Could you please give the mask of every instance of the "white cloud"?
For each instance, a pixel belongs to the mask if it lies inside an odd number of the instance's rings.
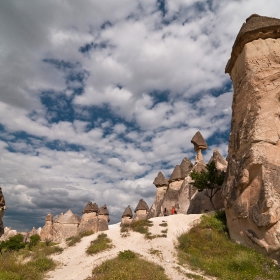
[[[6,213],[5,223],[22,229],[30,227],[26,214],[33,218],[37,226],[44,223],[44,216],[50,211],[57,214],[70,208],[79,213],[89,199],[108,206],[114,212],[112,222],[119,222],[121,213],[129,203],[134,207],[142,196],[151,204],[156,190],[151,181],[161,169],[168,177],[174,167],[186,156],[193,159],[195,154],[190,140],[198,129],[207,140],[211,139],[210,147],[203,156],[208,160],[214,147],[218,147],[225,157],[227,152],[227,135],[230,125],[232,94],[229,77],[224,71],[235,37],[246,18],[253,13],[277,17],[280,4],[277,0],[265,1],[216,1],[172,0],[165,1],[166,11],[164,18],[161,11],[157,10],[158,1],[54,1],[42,2],[9,0],[0,2],[0,65],[0,125],[1,133],[0,148],[1,160],[0,179],[9,209]],[[43,91],[48,91],[53,104],[41,100]],[[49,61],[69,63],[70,67],[62,69]],[[81,53],[81,46],[90,48],[87,53]],[[107,22],[106,28],[100,27]],[[82,88],[78,95],[77,90]]]

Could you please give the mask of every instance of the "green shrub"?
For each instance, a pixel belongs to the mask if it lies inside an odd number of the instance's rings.
[[[37,234],[33,235],[30,237],[30,242],[28,243],[28,247],[30,250],[37,245],[40,241],[41,240],[39,235]]]
[[[266,258],[260,254],[253,250],[232,242],[229,238],[225,221],[225,214],[219,211],[216,215],[204,215],[201,219],[201,223],[195,226],[187,233],[185,233],[178,237],[179,246],[178,244],[179,258],[181,263],[191,265],[191,267],[205,271],[205,273],[218,279],[233,279],[240,280],[246,279],[250,280],[265,279],[280,279],[279,271],[271,260]]]
[[[126,251],[120,251],[118,255],[118,258],[128,260],[134,259],[136,256],[137,255],[133,252],[129,250],[124,250]]]
[[[160,266],[142,259],[138,255],[131,251],[127,250],[119,253],[118,257],[104,262],[99,266],[93,269],[92,276],[93,274],[92,280],[129,280],[134,279],[157,280],[168,280],[168,279],[164,272],[164,268]]]
[[[109,239],[105,233],[100,233],[95,240],[91,241],[90,246],[87,248],[86,253],[92,255],[90,254],[95,254],[108,249],[112,248],[111,239]]]
[[[7,250],[10,251],[17,251],[25,247],[25,243],[24,245],[23,240],[24,238],[22,234],[18,234],[14,236],[9,238],[2,246]]]

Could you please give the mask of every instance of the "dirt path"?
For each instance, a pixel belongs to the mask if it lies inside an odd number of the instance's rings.
[[[142,234],[135,232],[130,232],[130,235],[126,237],[121,237],[120,232],[120,224],[109,226],[109,230],[105,232],[112,241],[112,243],[115,247],[107,251],[91,256],[86,255],[85,251],[91,241],[95,239],[99,233],[86,237],[82,238],[82,241],[75,246],[67,248],[59,255],[53,256],[54,260],[58,261],[60,265],[55,270],[48,273],[48,278],[58,280],[81,280],[91,275],[93,267],[100,265],[104,261],[116,257],[119,251],[130,250],[140,254],[147,260],[158,264],[165,268],[166,273],[171,280],[189,279],[177,270],[179,266],[177,262],[176,253],[174,246],[178,235],[190,229],[193,224],[198,221],[201,215],[197,214],[193,215],[187,215],[179,214],[171,216],[152,218],[153,225],[150,229],[151,234],[162,234],[161,231],[167,229],[167,238],[157,238],[150,240],[146,240]],[[190,271],[180,266],[181,270],[188,273],[197,274],[196,272]],[[163,221],[167,221],[167,227],[159,226]],[[156,254],[151,254],[151,249],[160,251]]]

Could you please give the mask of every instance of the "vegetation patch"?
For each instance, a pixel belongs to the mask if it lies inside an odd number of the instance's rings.
[[[159,226],[166,227],[168,226],[167,222],[162,222],[164,223],[159,224]]]
[[[48,247],[44,242],[40,242],[40,238],[37,234],[30,237],[30,242],[25,244],[23,241],[23,236],[19,234],[13,237],[6,241],[1,243],[2,254],[0,256],[0,279],[11,280],[28,280],[32,279],[36,280],[43,279],[46,272],[55,268],[56,264],[53,260],[47,257],[49,255],[55,253],[60,253],[63,249],[57,246],[50,245],[50,243]]]
[[[205,215],[201,217],[201,223],[196,225],[187,233],[185,233],[178,237],[179,245],[178,244],[179,259],[181,264],[189,264],[192,268],[202,270],[207,274],[211,276],[217,277],[217,279],[234,279],[238,280],[249,279],[247,280],[268,279],[272,280],[276,279],[280,279],[280,273],[274,262],[253,250],[232,242],[229,238],[228,232],[226,226],[225,211],[221,211],[211,216]]]
[[[99,266],[93,269],[92,273],[92,277],[87,279],[101,280],[119,279],[124,280],[138,279],[153,280],[168,280],[168,279],[164,272],[164,268],[160,266],[153,263],[147,261],[141,258],[136,254],[129,250],[123,252],[119,252],[118,257],[104,262]]]
[[[111,248],[114,246],[110,243],[113,241],[106,236],[108,235],[104,233],[100,233],[95,240],[91,241],[90,246],[87,248],[86,253],[90,255],[99,253],[100,252]]]
[[[87,231],[85,232],[79,233],[78,235],[72,236],[66,239],[67,244],[68,246],[72,246],[75,245],[75,244],[80,242],[83,237],[91,235],[95,232],[91,231]]]

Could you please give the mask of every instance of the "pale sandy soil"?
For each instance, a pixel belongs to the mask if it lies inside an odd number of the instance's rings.
[[[114,248],[91,256],[86,255],[85,251],[89,245],[91,241],[95,239],[99,233],[86,237],[82,238],[81,242],[72,247],[67,248],[61,253],[63,254],[53,256],[53,259],[60,263],[59,265],[55,270],[48,273],[47,278],[61,280],[65,279],[70,280],[82,280],[91,275],[92,269],[102,263],[104,261],[116,257],[119,251],[130,250],[140,254],[147,260],[158,264],[165,268],[165,272],[169,278],[174,280],[189,279],[176,269],[179,265],[176,256],[176,251],[174,247],[178,235],[189,230],[193,224],[199,221],[201,215],[197,214],[189,215],[180,214],[171,216],[152,218],[153,226],[149,228],[152,234],[161,234],[161,230],[168,229],[167,238],[157,238],[150,240],[146,240],[142,234],[130,231],[130,235],[127,237],[121,237],[120,230],[120,224],[117,224],[109,226],[109,230],[105,232],[112,241]],[[151,249],[159,250],[162,253],[157,255],[149,253]],[[182,271],[197,274],[197,272],[194,272],[182,267],[180,267]],[[163,221],[167,221],[168,227],[159,226]]]

